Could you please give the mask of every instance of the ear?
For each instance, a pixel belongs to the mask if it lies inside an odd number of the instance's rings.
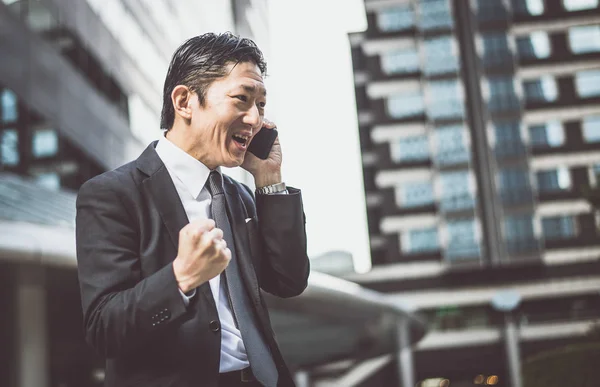
[[[192,115],[192,111],[190,103],[193,95],[192,91],[186,86],[182,85],[177,85],[173,90],[171,94],[171,99],[173,104],[175,115],[179,115],[186,121],[191,120]]]

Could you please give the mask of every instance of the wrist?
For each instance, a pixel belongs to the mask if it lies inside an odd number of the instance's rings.
[[[184,293],[188,293],[195,288],[190,278],[186,278],[186,276],[182,275],[180,270],[179,263],[177,257],[173,262],[172,267],[173,265],[173,270],[174,274],[179,290]]]
[[[254,176],[255,182],[255,187],[260,188],[275,184],[282,182],[281,171],[276,171],[278,172],[264,173],[258,174]]]

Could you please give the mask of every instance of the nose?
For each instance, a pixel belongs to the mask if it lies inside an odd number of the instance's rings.
[[[256,105],[252,105],[254,106],[248,110],[245,115],[244,118],[243,122],[249,125],[255,130],[259,129],[262,124],[263,120],[263,118],[259,111],[258,107]]]

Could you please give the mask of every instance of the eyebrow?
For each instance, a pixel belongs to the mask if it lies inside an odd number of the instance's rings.
[[[242,85],[242,88],[247,92],[252,93],[256,93],[257,89],[258,88],[254,85]],[[263,95],[266,96],[267,94],[266,89],[263,89]]]

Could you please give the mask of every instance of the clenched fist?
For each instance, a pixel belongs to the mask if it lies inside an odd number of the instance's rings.
[[[192,222],[182,228],[179,234],[179,243],[178,254],[173,263],[173,268],[180,290],[186,293],[220,274],[228,265],[231,258],[231,252],[223,239],[223,233],[221,229],[215,228],[215,222],[210,219],[204,219]]]

